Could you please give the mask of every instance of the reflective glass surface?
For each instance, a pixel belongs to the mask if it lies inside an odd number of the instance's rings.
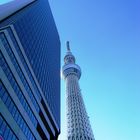
[[[58,125],[59,127],[60,125],[60,42],[59,37],[54,21],[49,5],[47,0],[38,0],[27,6],[15,14],[8,18],[2,22],[0,24],[1,27],[6,25],[13,24],[16,31],[29,61],[37,79],[49,106],[51,110]]]
[[[0,136],[5,140],[18,140],[16,136],[8,125],[6,121],[5,121],[1,115],[0,116]]]
[[[26,100],[25,97],[24,97],[22,92],[13,75],[6,62],[2,54],[1,53],[0,51],[0,65],[3,70],[5,73],[8,79],[11,84],[11,85],[19,100],[25,110],[29,116],[30,119],[36,128],[37,125],[37,121]],[[14,60],[13,58],[12,60]],[[10,107],[9,105],[8,107]]]
[[[35,138],[27,125],[25,121],[22,117],[14,103],[9,95],[9,94],[4,86],[0,80],[0,97],[3,102],[6,106],[14,119],[17,124],[23,132],[27,138],[27,139],[34,140],[35,140]],[[4,136],[5,131],[9,131],[9,128],[5,126],[5,127],[2,125],[0,125],[1,126],[2,126],[0,130],[4,132],[2,133]],[[12,135],[8,137],[10,138],[14,137],[12,136]]]

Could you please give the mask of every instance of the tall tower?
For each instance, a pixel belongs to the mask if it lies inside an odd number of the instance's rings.
[[[67,113],[67,139],[70,140],[94,140],[94,136],[92,131],[87,113],[85,107],[83,99],[81,93],[80,87],[78,81],[79,80],[81,75],[81,71],[80,67],[76,64],[75,63],[75,58],[71,52],[70,49],[69,42],[67,42],[67,52],[64,58],[64,63],[65,63],[63,67],[63,73],[66,83],[66,95]]]

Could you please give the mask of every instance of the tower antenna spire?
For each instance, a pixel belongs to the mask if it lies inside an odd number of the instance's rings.
[[[69,41],[66,42],[67,50],[68,51],[70,51],[70,48]]]

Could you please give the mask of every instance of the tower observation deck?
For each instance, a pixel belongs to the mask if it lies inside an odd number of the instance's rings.
[[[66,96],[67,114],[67,140],[95,140],[94,137],[89,120],[89,118],[86,111],[80,88],[78,80],[80,79],[81,75],[81,71],[80,67],[76,64],[75,63],[75,58],[70,49],[69,42],[67,42],[67,52],[64,58],[64,63],[65,63],[62,69],[63,71],[63,75],[65,79],[66,83]]]

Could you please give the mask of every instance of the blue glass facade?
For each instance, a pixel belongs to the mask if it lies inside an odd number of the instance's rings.
[[[2,86],[2,82],[0,80],[0,97],[4,104],[5,104],[9,111],[12,115],[14,119],[17,123],[18,125],[26,136],[28,138],[26,139],[35,140],[35,138],[32,133],[29,129],[27,125],[23,119],[17,108],[13,102],[11,98],[5,88],[3,84]],[[3,127],[2,129],[1,127],[1,131],[4,131]],[[4,133],[1,134],[4,135]],[[1,126],[2,128],[2,123]]]
[[[24,111],[27,113],[29,120],[32,124],[30,127],[25,118],[23,118],[21,111],[17,108],[14,100],[8,92],[5,85],[3,81],[0,82],[1,93],[7,94],[10,101],[14,106],[12,111],[16,111],[13,115],[17,114],[19,121],[15,120],[14,116],[12,116],[17,123],[17,127],[21,129],[23,135],[28,139],[57,139],[58,135],[60,132],[60,42],[59,37],[49,5],[47,0],[38,0],[31,3],[9,17],[0,22],[0,40],[3,47],[1,47],[0,58],[1,71],[2,71],[7,79],[10,83],[10,86],[13,90]],[[6,104],[4,100],[2,94],[0,97],[2,101],[8,109],[11,107]],[[32,127],[39,133],[35,136]],[[8,127],[10,134],[13,130]],[[17,133],[16,136],[12,139],[18,139]],[[49,134],[48,138],[46,133]]]
[[[1,115],[0,116],[0,136],[1,136],[5,139],[12,138],[8,140],[18,140],[14,133],[9,127],[5,120],[4,121],[4,117],[3,119]]]

